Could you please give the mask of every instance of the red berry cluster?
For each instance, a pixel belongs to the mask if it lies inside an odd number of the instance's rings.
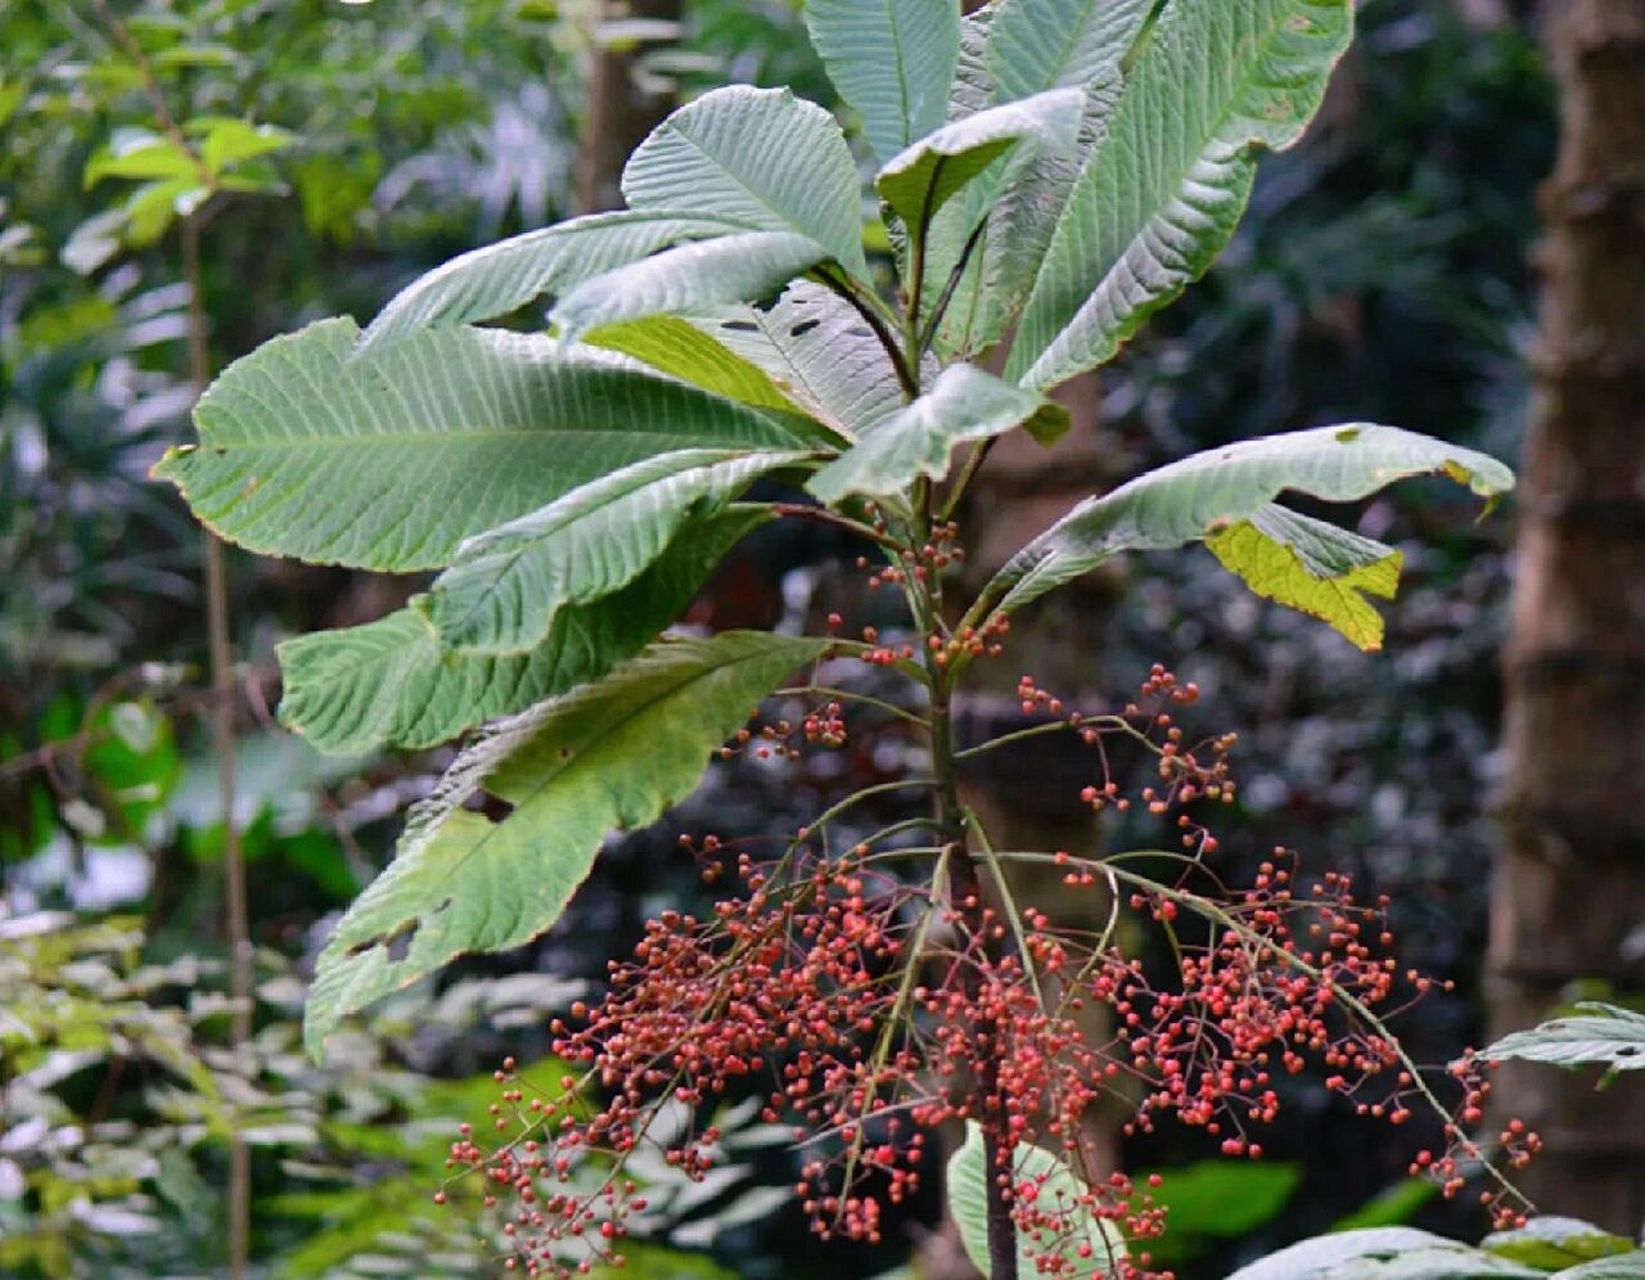
[[[1047,854],[1068,887],[1104,894],[1109,924],[1098,934],[1059,926],[1037,907],[991,906],[970,874],[910,884],[891,872],[905,853],[864,843],[843,856],[813,856],[807,831],[774,867],[736,858],[741,893],[719,902],[706,920],[670,911],[650,923],[631,960],[612,964],[605,999],[553,1024],[554,1052],[584,1074],[549,1092],[530,1090],[506,1063],[493,1124],[506,1141],[488,1151],[466,1129],[451,1150],[450,1169],[483,1176],[491,1204],[508,1195],[509,1267],[560,1280],[621,1259],[621,1243],[648,1205],[623,1166],[646,1146],[682,1179],[702,1181],[721,1161],[720,1134],[706,1118],[719,1098],[761,1089],[764,1123],[789,1123],[805,1157],[794,1188],[819,1236],[878,1242],[886,1209],[917,1191],[935,1128],[972,1119],[988,1134],[1001,1195],[1042,1276],[1151,1275],[1148,1242],[1162,1234],[1166,1218],[1147,1188],[1088,1166],[1084,1135],[1095,1107],[1121,1100],[1134,1112],[1125,1132],[1148,1132],[1165,1116],[1207,1132],[1229,1157],[1260,1158],[1253,1131],[1276,1118],[1279,1080],[1312,1068],[1365,1115],[1403,1125],[1418,1101],[1440,1108],[1436,1091],[1390,1034],[1377,1010],[1436,985],[1394,960],[1385,901],[1358,904],[1349,878],[1334,873],[1298,890],[1291,855],[1277,849],[1246,890],[1201,893],[1216,840],[1184,815],[1179,875],[1172,883],[1144,878],[1129,862]],[[1101,754],[1103,782],[1081,793],[1093,808],[1129,806],[1110,774],[1103,738],[1121,733],[1153,752],[1160,781],[1139,794],[1153,814],[1234,795],[1226,761],[1232,734],[1188,745],[1171,709],[1194,704],[1199,691],[1157,665],[1124,715],[1082,718],[1025,675],[1017,687],[1026,713],[1062,719]],[[1446,1126],[1447,1150],[1412,1162],[1453,1196],[1485,1154],[1469,1135],[1491,1087],[1472,1058],[1452,1068],[1464,1102]],[[794,752],[793,739],[838,746],[845,732],[838,703],[828,703],[796,726],[782,721],[739,743]],[[1119,922],[1127,910],[1170,942],[1166,972],[1126,951],[1138,931]],[[1078,1173],[1078,1182],[1025,1172],[1018,1158],[1029,1145],[1047,1150]],[[1541,1144],[1515,1120],[1500,1135],[1506,1162],[1519,1167]],[[720,840],[682,841],[712,881],[726,871]],[[1502,1223],[1522,1216],[1502,1179],[1483,1198]],[[1126,1240],[1129,1256],[1093,1258],[1106,1237]],[[682,1111],[699,1119],[661,1126],[658,1118]]]

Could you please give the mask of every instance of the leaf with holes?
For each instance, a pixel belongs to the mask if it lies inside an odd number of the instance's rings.
[[[170,451],[154,471],[177,484],[198,516],[227,539],[264,553],[394,572],[445,567],[464,540],[530,513],[583,484],[642,459],[691,447],[788,450],[803,447],[793,418],[781,420],[646,371],[621,356],[585,348],[567,348],[545,337],[468,328],[424,330],[393,344],[354,356],[356,329],[349,320],[329,320],[270,342],[227,368],[195,407],[200,444]]]
[[[787,289],[767,308],[729,308],[691,322],[739,357],[764,371],[781,391],[810,414],[840,434],[854,439],[903,405],[903,390],[887,352],[867,322],[849,303],[823,285],[800,281]]]
[[[861,238],[861,206],[856,169],[836,121],[828,112],[781,89],[760,89],[738,85],[710,92],[668,116],[630,156],[622,176],[622,191],[632,209],[727,219],[752,230],[793,233],[816,242],[854,275],[868,276]]]
[[[1351,0],[1249,0],[1240,4],[1170,4],[1153,26],[1107,122],[1106,135],[1088,159],[1058,222],[1012,348],[1006,376],[1043,390],[1107,360],[1150,314],[1168,303],[1205,270],[1230,237],[1250,194],[1258,147],[1283,148],[1296,140],[1320,103],[1330,71],[1349,43],[1352,25]]]
[[[1253,585],[1285,603],[1324,612],[1351,637],[1369,638],[1359,593],[1384,594],[1399,566],[1393,552],[1366,539],[1322,534],[1320,523],[1270,506],[1280,494],[1289,490],[1335,503],[1363,498],[1402,478],[1430,474],[1447,476],[1490,500],[1513,488],[1512,472],[1487,455],[1396,428],[1365,424],[1350,424],[1265,437],[1199,453],[1150,472],[1101,497],[1088,498],[1012,558],[989,585],[984,597],[1002,610],[1014,610],[1122,551],[1172,549],[1199,540],[1215,540],[1219,556]]]
[[[797,413],[805,411],[779,388],[768,372],[713,337],[713,326],[674,316],[658,315],[601,327],[583,336],[584,344],[625,354],[661,372],[716,394],[758,408]]]
[[[305,1016],[305,1042],[316,1056],[343,1016],[436,971],[461,953],[502,951],[523,944],[550,927],[585,878],[608,832],[646,826],[693,791],[713,750],[744,723],[750,708],[796,669],[820,656],[827,640],[729,631],[708,639],[663,641],[601,680],[501,723],[458,756],[434,794],[414,809],[394,861],[347,911],[319,958]],[[482,790],[513,807],[496,821],[463,806]]]
[[[1609,1073],[1645,1069],[1645,1014],[1602,1002],[1579,1002],[1576,1014],[1547,1021],[1532,1029],[1508,1034],[1483,1050],[1479,1056],[1487,1060],[1517,1059],[1570,1067],[1605,1065]]]
[[[422,607],[438,630],[442,647],[472,654],[522,655],[543,642],[561,608],[596,601],[627,585],[653,563],[687,522],[720,508],[760,475],[807,461],[813,455],[803,452],[690,449],[664,454],[620,468],[563,496],[543,508],[464,542],[453,565],[436,579]]]
[[[601,677],[648,645],[690,602],[721,558],[746,532],[771,517],[767,507],[736,506],[683,530],[646,571],[625,587],[593,603],[558,610],[545,640],[528,654],[508,657],[472,656],[440,651],[436,629],[416,603],[367,625],[300,636],[278,646],[283,691],[279,709],[280,721],[326,753],[354,756],[384,745],[416,749],[438,745],[485,721],[512,713]]]

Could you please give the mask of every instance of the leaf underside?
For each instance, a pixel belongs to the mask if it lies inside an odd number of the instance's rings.
[[[608,832],[644,827],[695,789],[711,751],[744,723],[750,709],[797,668],[821,655],[828,641],[749,632],[727,632],[704,640],[664,640],[602,680],[500,723],[462,752],[431,797],[414,808],[392,864],[351,906],[320,956],[305,1015],[305,1041],[315,1054],[343,1016],[438,970],[463,953],[498,951],[521,945],[552,925],[587,874]],[[482,791],[514,807],[497,821],[463,806]]]

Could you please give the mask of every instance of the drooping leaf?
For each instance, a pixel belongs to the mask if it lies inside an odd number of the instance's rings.
[[[779,388],[767,372],[712,336],[708,326],[679,317],[659,315],[602,327],[583,336],[585,344],[623,353],[663,373],[691,383],[702,389],[751,406],[796,413],[805,411]]]
[[[786,232],[744,232],[672,248],[585,281],[567,294],[554,309],[551,319],[561,327],[565,341],[574,341],[592,328],[661,314],[697,313],[731,303],[763,300],[828,257],[828,251],[811,238]]]
[[[1032,1182],[1036,1188],[1035,1204],[1051,1214],[1063,1210],[1070,1216],[1069,1230],[1052,1239],[1019,1232],[1017,1236],[1018,1273],[1023,1277],[1040,1274],[1038,1258],[1052,1255],[1071,1265],[1079,1275],[1111,1275],[1127,1253],[1124,1237],[1113,1223],[1097,1217],[1079,1203],[1090,1188],[1068,1165],[1040,1147],[1024,1143],[1014,1149],[1013,1177],[1017,1186]],[[950,1213],[959,1230],[967,1256],[986,1278],[992,1275],[988,1252],[987,1187],[997,1170],[990,1168],[981,1126],[968,1120],[965,1141],[949,1162],[945,1179]]]
[[[1599,1259],[1632,1253],[1636,1246],[1629,1238],[1606,1231],[1587,1221],[1554,1215],[1538,1215],[1530,1219],[1525,1226],[1492,1233],[1481,1240],[1481,1247],[1488,1252],[1547,1271],[1555,1271]]]
[[[1266,510],[1279,494],[1290,490],[1328,501],[1356,501],[1403,477],[1444,474],[1489,499],[1512,489],[1512,472],[1487,455],[1395,428],[1353,423],[1265,437],[1199,453],[1140,476],[1107,495],[1087,499],[1013,557],[989,585],[986,596],[1004,610],[1016,609],[1122,551],[1170,549],[1223,534],[1223,554],[1276,592],[1315,604],[1328,603],[1329,597],[1297,574],[1344,572],[1352,578],[1351,589],[1380,591],[1389,567],[1377,568],[1367,540],[1320,539],[1317,523]],[[1294,565],[1265,544],[1277,538],[1291,540],[1281,548],[1297,557]],[[1234,528],[1248,522],[1259,538]]]
[[[623,211],[591,215],[520,235],[462,254],[416,280],[395,296],[370,324],[360,341],[360,351],[402,339],[421,328],[474,323],[503,316],[546,296],[561,295],[584,281],[681,242],[700,241],[750,228],[723,218],[660,212]]]
[[[715,565],[739,538],[770,515],[765,507],[734,507],[682,530],[653,565],[626,587],[591,604],[559,610],[544,642],[529,654],[513,657],[470,656],[440,651],[436,629],[416,604],[367,625],[300,636],[279,645],[283,692],[279,710],[281,722],[327,754],[357,755],[385,745],[416,749],[440,744],[485,721],[513,713],[600,677],[641,650],[686,607]]]
[[[769,308],[732,308],[692,322],[736,354],[765,372],[786,395],[816,418],[848,438],[855,438],[903,405],[902,388],[884,347],[866,322],[851,305],[823,285],[801,281],[789,287]]]
[[[781,89],[760,89],[738,84],[711,92],[671,114],[630,156],[622,177],[622,192],[633,209],[720,217],[753,230],[794,233],[819,243],[854,276],[868,275],[862,242],[859,186],[855,166],[836,121],[828,112]]]
[[[352,905],[322,952],[305,1014],[305,1041],[315,1054],[343,1016],[438,970],[459,954],[502,950],[523,944],[552,925],[585,877],[607,833],[647,825],[696,787],[711,751],[742,724],[750,708],[792,671],[822,654],[827,641],[729,631],[708,639],[663,641],[604,679],[503,722],[460,755],[433,796],[415,808],[393,863]],[[497,822],[461,806],[481,789],[514,806]]]
[[[1060,150],[1073,146],[1085,98],[1083,89],[1060,89],[991,108],[944,126],[889,160],[875,181],[882,196],[909,228],[923,228],[948,200],[1010,149],[1024,142]]]
[[[1283,148],[1297,139],[1322,98],[1330,70],[1349,42],[1353,17],[1350,0],[1252,0],[1239,4],[1172,4],[1159,17],[1108,121],[1106,135],[1089,158],[1063,211],[1013,344],[1006,375],[1036,389],[1046,389],[1106,360],[1145,320],[1203,272],[1230,237],[1249,196],[1258,147]]]
[[[1573,1067],[1603,1063],[1611,1072],[1645,1069],[1645,1014],[1603,1002],[1591,1001],[1577,1003],[1578,1013],[1545,1022],[1534,1028],[1509,1034],[1486,1048],[1480,1056],[1488,1060],[1517,1059]]]
[[[884,497],[900,494],[921,475],[938,481],[947,475],[957,445],[1003,434],[1049,406],[1041,398],[968,364],[955,364],[944,370],[926,393],[879,423],[859,442],[813,476],[806,486],[823,503],[835,503],[849,494]]]
[[[843,99],[860,115],[870,148],[882,163],[939,127],[944,120],[959,51],[960,19],[958,0],[806,0],[806,27],[831,79]]]
[[[454,564],[436,579],[424,607],[439,633],[442,646],[463,652],[505,655],[526,653],[547,638],[557,611],[567,606],[590,603],[627,585],[652,564],[696,509],[712,509],[732,499],[757,476],[810,458],[806,452],[692,448],[660,455],[625,466],[570,492],[534,512],[475,537],[461,546]]]
[[[1544,1274],[1522,1265],[1418,1229],[1406,1227],[1385,1227],[1342,1232],[1305,1240],[1247,1265],[1229,1276],[1227,1280],[1534,1280]]]
[[[999,101],[1009,101],[1065,86],[1084,87],[1121,66],[1155,7],[1157,0],[1000,0],[991,24],[985,62]]]
[[[532,512],[582,484],[637,460],[688,447],[793,449],[801,444],[792,431],[769,416],[646,371],[621,357],[585,348],[567,348],[545,337],[463,327],[423,331],[356,356],[354,323],[331,319],[270,342],[225,370],[194,411],[201,443],[170,451],[154,471],[177,484],[199,517],[227,539],[263,553],[390,571],[445,567],[465,539]]]
[[[1223,567],[1242,579],[1256,594],[1327,622],[1359,648],[1369,651],[1380,649],[1384,630],[1383,618],[1364,597],[1394,598],[1403,564],[1403,554],[1379,542],[1271,503],[1220,531],[1206,534],[1205,543]]]

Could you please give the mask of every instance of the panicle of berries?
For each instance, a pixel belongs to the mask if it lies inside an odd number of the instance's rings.
[[[1385,1026],[1390,1012],[1439,985],[1396,962],[1385,897],[1364,905],[1341,873],[1299,888],[1294,855],[1277,848],[1245,890],[1228,890],[1211,869],[1217,841],[1186,813],[1176,815],[1183,845],[1174,882],[1146,878],[1124,860],[1034,854],[1063,869],[1063,886],[1105,894],[1109,924],[1098,934],[1059,925],[1042,909],[986,902],[974,875],[908,883],[884,870],[899,854],[863,843],[842,856],[815,856],[805,830],[775,867],[735,857],[740,890],[703,919],[671,910],[650,923],[630,960],[612,965],[605,999],[552,1024],[554,1053],[583,1074],[551,1093],[529,1088],[507,1063],[492,1127],[507,1138],[488,1151],[465,1125],[448,1167],[482,1176],[490,1205],[508,1197],[509,1267],[558,1280],[621,1261],[621,1243],[650,1206],[623,1166],[646,1145],[683,1179],[700,1182],[719,1165],[721,1134],[705,1118],[721,1096],[757,1089],[764,1123],[791,1123],[802,1160],[794,1188],[817,1235],[878,1243],[887,1210],[918,1191],[933,1130],[963,1120],[981,1124],[997,1163],[991,1175],[1039,1275],[1156,1277],[1147,1247],[1165,1231],[1165,1214],[1147,1186],[1089,1166],[1084,1139],[1094,1107],[1120,1100],[1132,1111],[1125,1133],[1151,1132],[1166,1117],[1209,1134],[1227,1157],[1260,1158],[1256,1131],[1278,1115],[1282,1080],[1312,1069],[1363,1115],[1403,1126],[1419,1103],[1445,1113],[1436,1089]],[[1026,675],[1016,688],[1025,713],[1065,723],[1098,751],[1102,780],[1080,794],[1094,809],[1130,807],[1111,773],[1104,739],[1118,734],[1152,753],[1159,780],[1137,796],[1155,816],[1236,795],[1228,767],[1231,733],[1188,744],[1173,712],[1198,700],[1198,689],[1157,664],[1122,716],[1081,717]],[[1444,1119],[1445,1150],[1421,1152],[1411,1164],[1454,1197],[1477,1171],[1496,1180],[1481,1198],[1500,1224],[1521,1221],[1526,1207],[1469,1130],[1482,1119],[1489,1065],[1469,1056],[1449,1069],[1463,1103]],[[740,735],[737,747],[786,752],[845,741],[840,705],[829,701],[804,717]],[[1126,952],[1118,918],[1127,909],[1170,942],[1167,970]],[[1495,1154],[1517,1169],[1541,1148],[1540,1139],[1515,1119],[1501,1132]],[[680,839],[711,883],[725,874],[727,849],[713,836]],[[1029,1153],[1043,1149],[1080,1176],[1052,1179]],[[974,657],[976,637],[947,640]],[[660,1125],[666,1112],[693,1118]]]

